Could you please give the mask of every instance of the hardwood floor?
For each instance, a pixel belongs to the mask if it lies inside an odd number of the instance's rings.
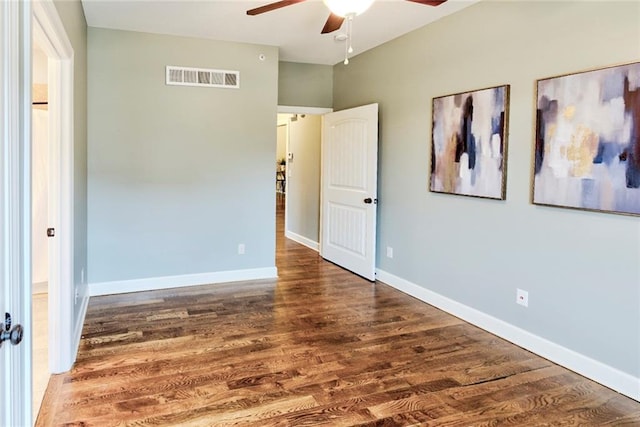
[[[278,280],[235,283],[91,298],[79,354],[72,372],[52,377],[37,425],[75,426],[146,425],[212,426],[248,425],[261,426],[372,426],[593,425],[640,425],[640,402],[636,402],[380,283],[372,284],[321,259],[317,253],[282,237],[282,217],[279,213],[277,252]]]

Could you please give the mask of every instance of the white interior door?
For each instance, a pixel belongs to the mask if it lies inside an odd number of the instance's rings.
[[[378,112],[378,104],[368,105],[327,114],[323,117],[322,136],[321,253],[322,257],[372,281],[375,280],[377,193]]]
[[[0,426],[31,426],[31,341],[30,326],[31,322],[30,219],[30,144],[31,80],[30,76],[31,52],[31,2],[0,1],[0,249],[0,320],[2,324],[3,338],[12,338],[16,341],[18,331],[17,324],[22,324],[25,332],[23,341],[13,346],[10,339],[5,339],[0,348]],[[11,313],[12,325],[7,328],[5,313]]]

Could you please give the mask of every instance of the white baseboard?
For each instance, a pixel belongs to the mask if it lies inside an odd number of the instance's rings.
[[[422,287],[378,268],[376,278],[380,281],[483,329],[569,369],[610,388],[635,400],[640,401],[640,379],[610,366],[540,337],[520,328]]]
[[[42,282],[32,283],[32,293],[33,295],[38,294],[44,294],[48,293],[48,283],[49,282],[46,281]]]
[[[72,341],[71,340],[72,345],[71,354],[73,359],[70,365],[69,370],[75,362],[78,352],[84,323],[86,316],[89,300],[89,296],[87,295],[82,299],[79,313],[74,326]]]
[[[284,236],[311,249],[319,253],[319,243],[298,234],[294,233],[290,231],[286,231]]]
[[[107,282],[93,283],[89,284],[89,296],[97,296],[124,293],[154,290],[211,284],[219,283],[254,280],[277,278],[277,267],[268,267],[265,268],[238,270],[182,275]]]

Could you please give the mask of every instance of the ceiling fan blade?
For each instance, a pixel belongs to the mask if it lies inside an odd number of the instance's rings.
[[[339,29],[342,25],[345,19],[344,17],[341,17],[332,13],[328,18],[321,32],[321,34],[323,34],[330,33]]]
[[[408,1],[413,2],[425,5],[436,6],[438,6],[443,3],[447,1],[448,0],[405,0]]]
[[[246,14],[254,16],[284,7],[292,5],[298,3],[300,3],[307,0],[283,0],[272,3],[253,9],[247,10]]]

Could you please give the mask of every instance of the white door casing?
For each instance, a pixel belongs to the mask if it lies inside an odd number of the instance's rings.
[[[38,45],[48,57],[49,117],[49,149],[50,157],[49,190],[49,226],[56,229],[55,237],[49,239],[49,297],[48,301],[49,315],[49,368],[51,373],[61,373],[69,370],[74,362],[81,331],[83,316],[79,317],[74,324],[73,313],[74,291],[73,264],[74,254],[73,241],[74,237],[73,198],[73,84],[74,52],[56,8],[52,0],[39,0],[33,2],[33,33]]]
[[[31,228],[30,210],[31,196],[30,186],[31,90],[31,3],[20,1],[0,1],[0,319],[4,323],[4,313],[9,312],[12,317],[13,325],[20,324],[24,327],[24,339],[17,347],[5,341],[0,349],[0,425],[11,426],[31,426]]]
[[[378,104],[372,104],[327,114],[323,117],[322,134],[321,248],[321,256],[371,281],[375,280],[377,197],[378,114]]]

